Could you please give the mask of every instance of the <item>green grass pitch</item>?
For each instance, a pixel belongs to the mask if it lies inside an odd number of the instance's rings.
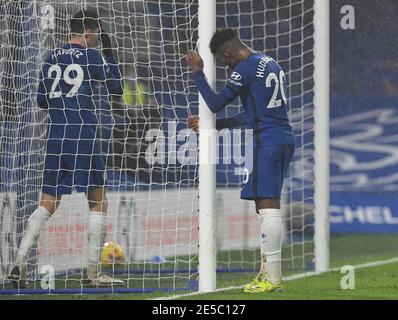
[[[343,290],[340,285],[341,279],[344,275],[339,268],[344,265],[354,265],[364,264],[375,261],[381,261],[398,257],[398,235],[355,235],[347,236],[332,237],[331,244],[331,266],[339,270],[327,273],[284,282],[284,292],[267,294],[251,294],[245,293],[240,289],[235,289],[206,294],[199,294],[178,298],[185,300],[294,300],[319,299],[323,300],[332,299],[336,300],[369,299],[398,299],[398,262],[376,266],[372,266],[355,269],[355,289],[349,289]],[[131,294],[61,295],[0,295],[0,299],[52,299],[56,300],[60,299],[131,300],[140,300],[158,298],[177,295],[185,292],[157,292],[149,294],[138,293]],[[218,288],[241,286],[250,281],[255,273],[218,273],[217,278],[217,284]],[[290,275],[286,271],[284,275]]]

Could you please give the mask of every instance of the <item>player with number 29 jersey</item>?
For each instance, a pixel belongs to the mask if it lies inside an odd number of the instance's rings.
[[[121,74],[117,63],[114,58],[106,63],[99,50],[92,48],[84,48],[77,44],[67,44],[62,48],[58,48],[52,51],[46,60],[41,71],[37,99],[39,107],[48,108],[50,119],[48,133],[48,143],[55,142],[60,143],[64,140],[77,140],[90,142],[95,139],[97,121],[93,96],[98,89],[99,82],[105,84],[109,94],[121,95],[123,91],[121,81]]]
[[[99,86],[105,85],[108,95],[123,95],[122,76],[117,63],[113,56],[109,56],[105,61],[100,51],[94,48],[85,48],[78,44],[67,44],[63,47],[55,49],[51,52],[43,65],[40,75],[40,79],[37,96],[38,107],[48,109],[49,115],[47,138],[47,145],[42,192],[56,196],[70,193],[74,187],[80,192],[86,192],[97,187],[103,187],[105,183],[105,166],[96,137],[98,123],[93,96],[99,92]]]
[[[70,35],[68,45],[52,50],[40,69],[37,97],[38,106],[48,110],[49,117],[42,184],[42,191],[37,208],[32,212],[26,222],[13,267],[9,275],[9,279],[15,289],[26,289],[28,285],[28,265],[31,249],[47,222],[57,210],[63,195],[71,193],[75,189],[86,194],[90,214],[87,223],[87,262],[85,275],[79,285],[95,287],[124,285],[124,281],[102,274],[100,259],[106,236],[106,216],[107,208],[105,170],[105,163],[96,139],[97,123],[93,96],[101,94],[98,87],[104,85],[107,89],[107,96],[113,94],[122,95],[122,76],[113,54],[111,37],[105,30],[95,10],[78,10],[69,20]],[[94,48],[100,47],[101,51]]]

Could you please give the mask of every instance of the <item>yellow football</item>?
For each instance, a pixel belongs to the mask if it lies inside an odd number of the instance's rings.
[[[118,244],[114,242],[107,242],[106,244],[105,242],[101,255],[101,261],[103,265],[103,266],[108,267],[115,265],[122,264],[125,260],[125,256],[124,249]]]

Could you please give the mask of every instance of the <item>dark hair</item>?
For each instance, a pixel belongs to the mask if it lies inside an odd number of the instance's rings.
[[[84,31],[88,29],[94,30],[101,27],[100,26],[99,18],[96,12],[92,10],[81,10],[77,12],[76,12],[70,20],[70,30],[72,34],[84,34]]]
[[[238,39],[238,35],[236,30],[234,29],[227,28],[225,29],[220,29],[215,32],[211,40],[209,45],[210,49],[213,54],[216,54],[221,47],[228,41],[234,39]]]

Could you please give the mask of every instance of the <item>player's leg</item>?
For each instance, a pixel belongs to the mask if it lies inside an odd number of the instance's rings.
[[[281,269],[281,253],[283,234],[283,225],[282,216],[280,208],[280,197],[283,179],[293,154],[293,147],[268,147],[257,150],[255,155],[253,171],[248,181],[251,185],[250,196],[245,198],[254,199],[259,220],[261,233],[261,241],[260,245],[262,260],[262,266],[260,272],[261,278],[257,277],[258,279],[245,287],[245,291],[250,292],[265,292],[279,290],[281,287],[282,278]],[[242,190],[242,197],[244,197],[244,190]]]
[[[15,263],[15,265],[12,270],[9,278],[14,281],[14,287],[26,288],[27,268],[26,264],[29,251],[36,241],[39,236],[40,232],[47,221],[58,208],[61,196],[56,196],[46,193],[42,193],[40,204],[40,206],[32,213],[27,222],[25,228],[20,244]]]
[[[282,257],[283,224],[280,206],[280,200],[276,198],[255,199],[256,209],[260,223],[261,241],[260,245],[261,247],[261,252],[265,259],[267,264],[266,275],[266,280],[270,282],[272,285],[279,286],[282,281],[281,265]]]
[[[256,189],[255,185],[257,173],[256,174],[258,158],[254,156],[255,152],[253,152],[253,162],[252,171],[245,170],[246,175],[243,178],[241,189],[241,198],[248,200],[254,200],[256,193]],[[253,288],[257,288],[257,286],[266,280],[266,258],[265,254],[261,250],[260,260],[261,258],[261,264],[259,273],[256,276],[251,282],[244,286],[244,290],[247,291],[251,290]],[[261,233],[258,238],[261,239]]]
[[[101,251],[105,243],[106,231],[106,221],[107,201],[105,188],[96,188],[88,192],[87,196],[90,210],[88,242],[88,257],[87,276],[89,281],[89,285],[96,286],[101,286],[122,285],[125,283],[121,280],[110,277],[101,273]]]
[[[106,219],[107,205],[105,182],[105,164],[100,151],[99,145],[94,142],[92,143],[82,143],[78,145],[78,151],[75,170],[74,171],[74,183],[78,192],[85,192],[87,197],[90,211],[88,230],[88,255],[87,276],[88,280],[86,284],[92,286],[124,285],[123,281],[111,278],[101,273],[101,260],[100,262],[101,251],[104,245],[106,234]]]
[[[62,196],[56,196],[44,193],[43,193],[41,197],[40,206],[32,213],[27,222],[17,255],[16,264],[24,263],[27,256],[29,250],[32,246],[39,235],[40,231],[43,227],[47,220],[48,220],[58,207]]]
[[[58,185],[67,181],[69,177],[67,171],[62,170],[61,164],[62,162],[62,154],[60,146],[57,144],[48,144],[47,146],[43,176],[43,182],[42,193],[39,207],[33,212],[26,223],[24,233],[21,240],[14,267],[11,272],[10,277],[15,287],[21,288],[26,287],[26,274],[27,268],[26,264],[29,251],[37,239],[40,233],[40,231],[48,220],[58,207],[61,196],[65,190],[58,189]]]
[[[97,278],[100,272],[100,257],[101,249],[104,243],[106,235],[106,214],[107,206],[106,199],[105,188],[96,188],[93,190],[88,192],[87,197],[89,205],[90,212],[88,230],[88,264],[87,271],[89,278]]]
[[[254,293],[263,292],[280,291],[282,288],[281,265],[281,254],[283,230],[283,225],[280,210],[280,203],[279,199],[271,198],[264,198],[260,199],[255,199],[257,213],[260,225],[260,238],[261,264],[260,271],[254,280],[244,287],[244,291]]]
[[[47,146],[43,176],[43,180],[42,193],[39,207],[33,212],[29,218],[19,247],[19,251],[17,255],[16,264],[19,265],[25,262],[24,260],[26,257],[30,248],[38,236],[40,231],[46,222],[55,211],[58,208],[61,197],[65,190],[61,190],[57,185],[64,184],[70,178],[68,175],[68,171],[63,170],[62,164],[63,162],[63,157],[61,147],[57,144],[48,144]]]

